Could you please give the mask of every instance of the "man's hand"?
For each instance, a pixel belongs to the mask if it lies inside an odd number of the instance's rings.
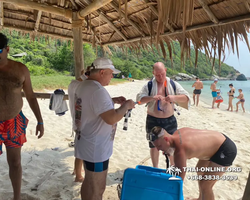
[[[135,107],[135,102],[134,101],[130,99],[131,100],[126,100],[125,103],[124,103],[127,109],[127,110],[131,109]]]
[[[43,124],[38,124],[36,127],[36,137],[37,135],[39,140],[44,134],[44,128]],[[39,134],[37,133],[40,132]]]
[[[152,98],[157,101],[160,100],[164,100],[164,97],[160,95],[156,95]]]
[[[121,104],[121,105],[126,102],[126,98],[122,96],[118,97],[116,97],[112,98],[113,102],[117,104]]]
[[[171,103],[171,102],[175,102],[175,95],[169,95],[163,99],[166,100],[164,101]]]

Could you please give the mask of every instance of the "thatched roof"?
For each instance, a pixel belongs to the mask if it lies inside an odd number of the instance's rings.
[[[103,46],[105,51],[109,51],[108,45],[116,45],[122,47],[127,46],[132,49],[136,49],[139,51],[141,47],[147,49],[153,44],[160,48],[164,56],[167,54],[164,48],[164,43],[166,43],[171,57],[172,48],[171,41],[179,41],[182,48],[182,58],[189,55],[191,45],[193,45],[197,54],[199,49],[204,49],[207,55],[214,56],[214,52],[210,48],[217,48],[219,53],[216,55],[220,58],[226,48],[232,48],[233,52],[238,46],[238,39],[244,39],[248,46],[247,32],[249,31],[250,19],[250,0],[112,0],[32,0],[0,0],[0,27],[19,30],[23,32],[30,32],[32,36],[46,35],[50,37],[69,39],[73,39],[72,28],[82,25],[83,29],[82,41]],[[85,21],[74,20],[73,15],[77,16]]]

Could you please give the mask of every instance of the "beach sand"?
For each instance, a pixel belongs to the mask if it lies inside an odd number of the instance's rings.
[[[22,196],[23,200],[80,200],[80,191],[81,183],[75,183],[73,174],[72,176],[74,157],[74,148],[68,147],[68,143],[74,139],[71,136],[71,118],[69,110],[64,116],[59,116],[55,115],[54,111],[49,110],[49,100],[38,100],[43,117],[45,126],[45,133],[44,137],[38,140],[35,134],[36,120],[33,113],[29,107],[25,98],[24,100],[23,114],[29,119],[27,131],[27,142],[22,149],[22,164],[23,168],[22,191]],[[242,198],[248,176],[250,163],[250,130],[249,115],[240,113],[233,113],[223,110],[216,109],[212,110],[210,105],[200,102],[199,108],[191,105],[189,111],[179,107],[180,115],[176,115],[179,128],[186,127],[214,130],[222,132],[231,138],[236,144],[238,149],[238,153],[232,167],[242,167],[242,172],[229,172],[224,175],[237,175],[239,180],[231,181],[218,181],[214,187],[215,199],[228,200],[238,200]],[[145,137],[145,127],[146,109],[144,105],[136,105],[129,120],[127,132],[123,130],[123,119],[119,122],[115,138],[113,155],[110,159],[106,190],[104,194],[104,200],[114,200],[118,199],[116,187],[123,176],[123,171],[129,167],[134,168],[144,160],[146,160],[143,165],[151,166],[151,160],[149,159],[149,152],[148,143]],[[136,81],[118,85],[106,87],[112,97],[121,95],[135,100],[136,95],[147,81]],[[12,189],[8,174],[8,167],[6,159],[6,151],[4,146],[3,153],[0,157],[1,168],[0,173],[0,200],[9,200],[12,196]],[[185,179],[183,189],[184,193],[184,197],[198,197],[198,182]],[[188,167],[195,167],[198,159],[190,159],[187,164]],[[165,158],[162,154],[160,157],[160,168],[166,168]],[[45,177],[45,181],[35,191],[30,190]],[[186,173],[189,175],[195,174],[193,173]]]

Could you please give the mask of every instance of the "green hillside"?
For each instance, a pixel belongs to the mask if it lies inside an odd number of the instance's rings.
[[[74,75],[74,69],[73,46],[72,41],[54,40],[44,37],[30,39],[30,35],[22,35],[18,32],[14,31],[10,32],[7,30],[1,30],[10,39],[9,43],[10,49],[9,58],[19,61],[26,65],[29,68],[31,75],[48,75],[55,74]],[[111,50],[113,55],[110,57],[116,67],[121,70],[123,75],[128,76],[129,72],[131,73],[133,78],[137,79],[141,79],[152,76],[152,67],[155,62],[159,61],[163,62],[168,69],[167,73],[169,76],[174,75],[180,72],[184,73],[197,75],[201,78],[207,78],[214,74],[219,75],[219,63],[217,59],[215,62],[215,71],[212,72],[211,64],[203,53],[199,52],[198,61],[198,68],[194,69],[195,57],[195,52],[192,48],[190,59],[186,60],[184,66],[182,66],[180,58],[180,47],[178,43],[173,43],[173,68],[167,52],[167,58],[165,61],[162,55],[158,52],[156,48],[152,51],[148,52],[142,49],[141,50],[139,56],[134,52],[132,52],[128,49],[116,51],[113,47]],[[100,57],[101,53],[100,48],[92,48],[92,46],[88,44],[83,44],[84,54],[84,64],[86,68],[96,57],[96,52]],[[230,75],[235,75],[236,71],[234,68],[222,63],[220,77],[227,77]],[[15,58],[11,56],[15,55],[26,51],[27,55],[20,58]]]

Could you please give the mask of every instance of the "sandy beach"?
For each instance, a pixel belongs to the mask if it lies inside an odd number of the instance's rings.
[[[45,133],[44,137],[38,140],[35,135],[36,119],[25,98],[24,101],[23,113],[29,120],[27,131],[27,141],[22,149],[22,164],[23,168],[22,191],[22,200],[80,200],[80,191],[81,183],[75,183],[73,174],[72,176],[74,157],[74,149],[68,146],[69,141],[73,141],[71,127],[71,118],[69,110],[64,116],[57,116],[54,111],[49,110],[49,100],[38,100],[44,121],[45,127]],[[179,107],[180,115],[176,115],[179,128],[185,127],[214,130],[222,132],[231,138],[236,144],[238,149],[238,153],[233,165],[233,167],[239,167],[243,170],[240,172],[229,172],[224,175],[237,175],[239,180],[231,181],[220,181],[216,183],[214,187],[215,199],[224,200],[238,200],[242,198],[250,167],[250,124],[249,115],[243,114],[241,110],[237,113],[218,109],[211,109],[210,105],[200,102],[199,108],[191,105],[189,111]],[[144,105],[136,105],[129,120],[127,132],[123,130],[123,119],[119,122],[115,138],[113,155],[110,160],[107,181],[107,187],[104,196],[104,200],[118,200],[116,187],[123,175],[123,171],[129,167],[134,168],[144,160],[147,160],[143,165],[151,166],[151,160],[149,159],[149,152],[148,143],[145,136],[145,129],[146,109]],[[136,81],[118,85],[106,87],[112,97],[124,95],[126,98],[135,100],[136,95],[147,81]],[[0,157],[1,168],[0,173],[0,200],[10,200],[12,196],[12,190],[11,183],[9,179],[5,147],[3,147],[3,153]],[[198,182],[185,179],[183,189],[184,193],[184,197],[198,197]],[[166,168],[165,156],[160,156],[160,168]],[[190,159],[187,164],[188,167],[195,167],[197,159]],[[35,186],[44,176],[46,179],[35,191]]]

